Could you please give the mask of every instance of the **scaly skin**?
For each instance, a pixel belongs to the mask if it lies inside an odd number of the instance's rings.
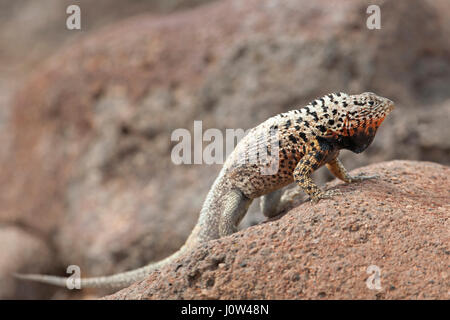
[[[81,279],[81,287],[124,287],[144,278],[152,271],[168,263],[200,243],[232,234],[243,217],[253,199],[263,196],[261,206],[264,214],[269,217],[274,216],[282,204],[293,199],[282,196],[279,189],[295,181],[313,202],[339,194],[334,191],[323,192],[311,179],[311,174],[320,167],[324,165],[338,178],[348,183],[373,178],[362,176],[351,177],[338,159],[340,149],[347,149],[357,153],[364,151],[372,142],[379,126],[394,107],[393,102],[369,92],[357,95],[348,95],[344,93],[333,93],[313,101],[305,107],[277,115],[267,120],[251,130],[238,144],[226,161],[219,175],[210,190],[203,205],[198,222],[185,244],[180,250],[163,260],[138,269],[111,276]],[[43,275],[16,275],[17,277],[66,287],[66,278]],[[274,170],[268,174],[269,169]]]

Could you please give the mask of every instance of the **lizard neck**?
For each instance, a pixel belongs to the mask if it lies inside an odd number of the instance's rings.
[[[369,135],[371,134],[366,134],[363,132],[361,133],[357,133],[351,136],[342,136],[338,138],[337,145],[342,149],[347,149],[351,151],[356,153],[360,153],[367,149],[368,146],[373,142],[375,135],[375,134]]]

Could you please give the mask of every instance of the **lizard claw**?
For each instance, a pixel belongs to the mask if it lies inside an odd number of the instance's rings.
[[[350,183],[355,182],[360,182],[365,180],[374,179],[380,178],[379,177],[379,175],[373,175],[367,176],[362,173],[361,174],[354,176],[353,175],[350,179]]]
[[[316,196],[315,197],[311,197],[310,200],[311,202],[316,203],[320,201],[320,199],[327,199],[332,198],[335,196],[340,196],[344,194],[340,191],[338,190],[329,190]]]

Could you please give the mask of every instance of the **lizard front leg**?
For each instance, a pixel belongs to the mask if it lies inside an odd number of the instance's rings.
[[[311,177],[311,174],[320,167],[327,162],[333,151],[329,149],[325,148],[315,148],[313,143],[313,148],[299,161],[293,173],[294,180],[310,198],[312,201],[316,202],[324,198],[329,198],[340,193],[332,190],[332,191],[323,192],[314,182]]]
[[[294,179],[303,191],[309,195],[312,200],[316,201],[326,196],[313,181],[310,176],[312,172],[324,163],[319,163],[317,159],[325,158],[326,154],[319,154],[314,151],[302,158],[297,165],[293,173]],[[292,202],[296,198],[302,194],[299,188],[293,188],[288,192],[281,189],[272,192],[260,198],[260,208],[262,212],[266,217],[271,218],[275,216]]]
[[[339,160],[337,156],[334,158],[326,164],[326,166],[331,173],[336,177],[341,180],[347,183],[357,182],[362,181],[369,179],[373,179],[379,177],[376,175],[369,176],[361,175],[355,176],[351,176],[347,171],[340,160]]]

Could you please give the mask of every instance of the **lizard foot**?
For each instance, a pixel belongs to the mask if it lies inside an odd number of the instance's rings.
[[[343,195],[343,194],[341,191],[337,190],[329,190],[325,192],[323,192],[320,194],[310,198],[310,201],[314,203],[316,203],[320,201],[321,199],[325,199],[334,198],[332,197]]]
[[[360,182],[366,180],[372,179],[376,179],[379,178],[379,175],[373,175],[367,176],[363,174],[358,174],[360,175],[352,176],[350,178],[350,183],[356,182]]]

